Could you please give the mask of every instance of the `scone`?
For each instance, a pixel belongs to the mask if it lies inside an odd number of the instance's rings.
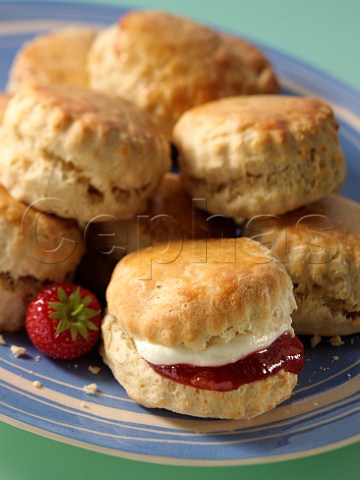
[[[249,238],[178,242],[145,249],[124,257],[116,267],[107,291],[108,314],[102,324],[103,346],[101,350],[104,360],[132,399],[148,407],[165,408],[179,413],[203,417],[230,418],[248,418],[267,411],[290,396],[303,363],[303,347],[293,333],[290,315],[295,305],[291,282],[283,267],[274,261],[268,250]]]
[[[332,194],[317,202],[284,215],[271,217],[262,216],[250,220],[244,232],[265,244],[277,255],[293,281],[295,296],[298,308],[293,315],[293,327],[297,334],[328,336],[339,336],[360,332],[360,245],[359,241],[360,231],[359,221],[360,217],[360,205],[336,194]]]
[[[11,68],[7,87],[9,91],[14,92],[20,88],[23,84],[30,83],[38,83],[42,84],[55,83],[60,83],[83,87],[88,86],[87,61],[88,52],[96,34],[95,30],[91,28],[83,26],[75,26],[66,28],[39,36],[28,42],[20,49],[15,58]]]
[[[319,99],[308,97],[295,97],[271,95],[227,98],[196,107],[183,114],[174,129],[174,141],[179,150],[179,163],[185,186],[191,195],[206,198],[209,211],[228,215],[239,221],[260,214],[280,214],[318,200],[341,186],[345,176],[344,156],[338,141],[338,126],[331,107]]]
[[[10,99],[0,130],[0,142],[2,149],[0,157],[0,181],[14,197],[30,204],[42,197],[49,198],[57,215],[67,218],[75,218],[82,226],[99,215],[114,215],[120,218],[128,218],[144,210],[148,201],[156,191],[164,173],[170,168],[169,146],[166,138],[149,120],[143,112],[122,99],[80,88],[53,84],[45,86],[32,85],[23,87]]]
[[[219,33],[207,27],[185,18],[158,11],[133,11],[123,16],[117,24],[106,29],[97,36],[89,52],[89,80],[91,87],[97,90],[114,92],[131,101],[150,114],[154,120],[170,138],[172,133],[172,127],[183,112],[193,106],[226,96],[263,93],[274,93],[279,91],[279,86],[274,72],[268,60],[255,46],[242,39]]]
[[[57,218],[49,214],[39,212],[12,198],[4,189],[0,186],[0,247],[1,251],[0,264],[0,330],[14,331],[23,326],[26,309],[29,303],[42,287],[49,282],[58,282],[71,280],[83,252],[82,236],[75,222]]]
[[[184,189],[179,174],[167,173],[164,177],[159,189],[155,196],[150,202],[147,209],[141,214],[129,220],[98,221],[90,223],[84,232],[85,246],[86,250],[78,270],[82,283],[102,297],[110,280],[111,274],[116,264],[124,255],[157,243],[179,241],[186,239],[234,237],[236,233],[236,225],[228,218],[213,216],[199,209],[202,200],[190,198]]]

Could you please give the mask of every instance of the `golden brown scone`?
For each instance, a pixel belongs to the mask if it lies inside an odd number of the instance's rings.
[[[359,242],[360,230],[359,224],[360,212],[360,205],[336,194],[332,194],[317,202],[279,217],[260,217],[249,221],[245,233],[268,245],[284,265],[294,284],[294,291],[298,308],[293,315],[293,327],[298,334],[329,336],[345,335],[360,332],[360,246]]]
[[[104,361],[108,365],[117,381],[124,386],[130,398],[150,408],[163,408],[180,413],[194,416],[230,419],[250,418],[270,410],[289,397],[297,382],[297,375],[282,370],[278,373],[263,380],[252,382],[241,386],[237,389],[225,392],[211,391],[181,384],[168,379],[156,373],[139,354],[132,339],[123,331],[114,317],[107,315],[102,323],[102,331],[103,345],[100,351]]]
[[[257,48],[242,39],[220,34],[209,28],[185,18],[158,11],[133,11],[123,16],[117,24],[106,29],[98,35],[90,50],[89,57],[89,79],[91,87],[97,90],[114,92],[131,101],[149,113],[157,124],[171,139],[172,127],[183,112],[193,106],[226,96],[263,93],[275,93],[279,91],[278,83],[274,72],[269,62]]]
[[[10,95],[0,92],[0,123],[1,125],[4,114],[6,108],[10,98]]]
[[[291,282],[282,265],[275,262],[269,251],[258,243],[248,238],[199,240],[162,244],[127,255],[116,266],[106,293],[109,315],[102,327],[104,346],[101,355],[132,398],[147,406],[163,408],[192,415],[226,418],[245,418],[264,412],[289,397],[296,382],[297,374],[282,368],[264,383],[255,378],[225,392],[209,389],[203,386],[183,385],[154,371],[151,365],[176,364],[225,366],[256,351],[265,349],[284,333],[293,334],[290,315],[295,306]]]
[[[0,181],[15,198],[30,203],[41,197],[57,197],[56,214],[66,218],[74,218],[81,224],[85,224],[98,215],[114,215],[120,218],[130,217],[144,210],[148,201],[153,195],[170,164],[168,143],[165,137],[148,119],[145,114],[125,100],[81,88],[57,85],[24,86],[10,100],[0,131],[0,142],[2,146]]]
[[[20,49],[15,58],[10,71],[8,85],[8,90],[14,92],[20,88],[23,84],[30,83],[38,83],[42,84],[55,83],[60,83],[83,87],[88,86],[87,61],[88,52],[96,34],[95,30],[89,27],[73,26],[39,36],[28,42]]]
[[[179,163],[185,186],[191,195],[206,198],[208,211],[228,215],[239,221],[257,214],[276,214],[283,213],[317,200],[339,188],[342,184],[345,176],[344,156],[338,141],[338,126],[331,107],[322,101],[312,97],[294,97],[271,95],[227,98],[196,107],[183,114],[174,129],[174,141],[179,150]]]
[[[89,288],[100,295],[104,295],[107,286],[112,272],[116,264],[124,255],[157,243],[194,238],[234,237],[236,232],[236,225],[228,218],[214,218],[198,208],[201,202],[188,196],[182,185],[180,175],[168,172],[164,177],[159,189],[145,211],[136,217],[127,220],[94,222],[88,225],[85,232],[85,241],[86,251],[78,271],[83,282]]]
[[[106,294],[109,313],[117,317],[125,331],[132,336],[170,347],[183,344],[188,348],[197,350],[205,348],[208,341],[215,336],[229,341],[237,334],[247,332],[264,322],[270,328],[271,322],[279,322],[279,316],[288,318],[295,305],[292,292],[292,284],[282,265],[276,263],[267,248],[262,248],[260,244],[247,238],[213,239],[190,241],[176,241],[147,248],[126,256],[116,266]],[[209,295],[212,301],[206,301]],[[133,310],[136,305],[136,316]]]
[[[4,189],[0,186],[0,248],[2,253],[0,259],[0,330],[15,331],[23,325],[25,311],[28,304],[46,282],[58,282],[71,279],[80,260],[83,250],[82,236],[75,221],[63,220],[49,214],[40,212],[12,198]]]

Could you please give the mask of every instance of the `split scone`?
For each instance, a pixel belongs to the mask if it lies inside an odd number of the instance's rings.
[[[212,216],[199,208],[202,200],[190,198],[184,189],[179,174],[166,173],[160,186],[154,197],[149,203],[148,207],[142,214],[127,220],[100,221],[89,223],[84,233],[86,250],[78,270],[82,282],[91,290],[100,295],[104,295],[113,270],[120,259],[127,254],[143,248],[163,242],[181,241],[185,239],[234,237],[236,233],[236,225],[228,218]]]
[[[290,314],[295,307],[291,281],[283,267],[274,261],[268,250],[253,240],[240,238],[178,242],[145,249],[124,257],[116,267],[107,291],[108,314],[103,321],[102,330],[103,340],[102,357],[132,399],[148,407],[164,408],[180,413],[202,417],[233,418],[247,418],[266,412],[290,396],[303,363],[303,347],[293,333]]]
[[[327,336],[334,337],[360,332],[360,246],[359,242],[360,228],[359,224],[360,214],[360,205],[336,194],[332,194],[317,202],[281,216],[260,216],[249,221],[245,229],[245,234],[255,238],[269,247],[279,258],[293,281],[295,298],[298,307],[293,316],[293,328],[299,334]]]
[[[257,48],[243,39],[222,34],[186,18],[159,11],[132,11],[121,17],[117,25],[112,26],[99,33],[90,50],[88,60],[90,86],[96,90],[113,92],[129,100],[150,114],[155,122],[171,138],[173,126],[182,113],[193,106],[226,96],[265,93],[278,93],[279,87],[276,76],[269,62]]]
[[[14,92],[20,88],[23,84],[30,83],[44,84],[53,83],[60,83],[83,87],[88,86],[87,61],[88,52],[96,34],[95,30],[91,28],[83,26],[74,26],[41,35],[28,42],[20,49],[15,58],[11,68],[7,87],[9,91]]]
[[[13,95],[8,104],[0,130],[1,155],[0,160],[0,181],[14,197],[27,203],[33,202],[42,197],[57,198],[55,213],[64,218],[75,218],[82,226],[98,215],[114,215],[120,218],[131,217],[145,209],[148,201],[156,191],[164,174],[170,167],[169,145],[166,138],[150,121],[145,114],[123,99],[80,88],[53,84],[25,86]]]
[[[174,141],[179,150],[179,163],[185,186],[191,195],[206,198],[209,212],[226,214],[239,221],[260,214],[280,214],[318,200],[341,186],[345,176],[344,156],[338,141],[338,126],[331,107],[319,99],[308,97],[296,97],[271,95],[227,98],[196,107],[183,114],[174,129]]]
[[[1,251],[0,264],[0,330],[13,331],[17,330],[24,325],[26,308],[30,302],[46,283],[66,281],[71,280],[83,252],[82,236],[76,223],[68,220],[63,220],[49,214],[40,212],[12,198],[4,189],[0,186],[0,247]]]

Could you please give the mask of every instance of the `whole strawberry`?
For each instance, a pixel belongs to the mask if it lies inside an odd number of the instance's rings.
[[[96,343],[100,334],[101,308],[97,299],[90,291],[71,283],[62,283],[47,286],[37,295],[28,307],[26,319],[26,329],[32,342],[39,351],[53,358],[64,359],[72,359],[80,357],[92,349]]]

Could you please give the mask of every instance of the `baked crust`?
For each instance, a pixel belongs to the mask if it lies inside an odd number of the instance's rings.
[[[267,249],[251,239],[238,238],[236,239],[214,239],[178,242],[157,245],[128,255],[119,262],[114,271],[106,294],[109,312],[117,318],[121,327],[129,336],[170,347],[182,344],[193,350],[204,350],[210,340],[219,337],[225,342],[229,341],[237,334],[256,331],[264,322],[270,329],[286,319],[291,324],[290,314],[296,306],[293,295],[291,282],[282,265],[278,264]]]
[[[172,127],[183,112],[193,106],[226,96],[259,93],[275,93],[279,91],[278,83],[274,72],[269,62],[257,48],[244,40],[220,34],[205,26],[185,18],[158,11],[134,11],[122,16],[117,26],[112,26],[100,33],[94,42],[89,54],[89,74],[91,87],[97,90],[114,92],[131,101],[149,113],[157,124],[171,139]]]
[[[0,331],[14,332],[20,330],[24,325],[24,321],[28,305],[39,291],[41,290],[43,283],[31,276],[19,278],[15,281],[9,273],[0,272]]]
[[[125,389],[130,397],[137,402],[152,408],[165,408],[178,413],[201,417],[209,417],[229,419],[241,419],[253,417],[269,410],[289,398],[297,382],[297,375],[288,372],[282,371],[263,380],[246,384],[235,390],[224,392],[211,391],[184,385],[170,380],[156,373],[138,353],[133,342],[126,333],[122,331],[117,320],[108,314],[103,321],[102,328],[103,347],[101,349],[101,354],[105,363],[110,367],[114,376]]]
[[[165,137],[148,119],[144,114],[125,100],[75,87],[54,85],[34,85],[24,87],[15,94],[9,102],[0,132],[0,139],[2,147],[0,180],[15,198],[30,203],[42,197],[56,197],[61,200],[56,203],[56,212],[59,216],[77,219],[80,224],[84,224],[98,215],[114,215],[120,218],[129,217],[144,210],[148,200],[154,194],[163,175],[170,165],[169,145]]]
[[[6,94],[7,93],[0,92],[0,125],[1,125],[4,114],[5,111],[10,98],[10,95]]]
[[[179,163],[185,186],[190,194],[206,198],[209,211],[228,215],[240,221],[253,215],[283,213],[319,199],[340,187],[344,180],[345,174],[344,156],[338,141],[338,126],[331,107],[319,99],[308,97],[292,97],[272,95],[258,95],[254,96],[227,98],[196,107],[183,114],[174,129],[174,141],[180,152]]]
[[[360,212],[360,205],[337,194],[332,194],[319,201],[278,217],[252,219],[245,230],[245,234],[252,236],[270,248],[282,261],[294,284],[294,292],[298,308],[293,315],[293,329],[299,334],[333,336],[360,332],[360,249],[359,240],[360,228],[359,224]]]
[[[2,253],[0,259],[0,330],[14,331],[23,326],[27,305],[46,282],[53,282],[70,281],[80,260],[84,250],[81,232],[76,222],[62,219],[36,210],[12,198],[4,189],[0,186],[0,249]]]
[[[75,222],[61,219],[49,214],[38,211],[12,198],[4,189],[0,186],[0,247],[2,254],[0,258],[0,272],[8,272],[15,281],[21,277],[31,276],[40,281],[61,281],[71,276],[78,264],[83,252],[83,244],[81,232]]]
[[[42,84],[55,83],[60,83],[83,87],[88,86],[87,61],[88,52],[96,34],[94,29],[87,27],[80,27],[79,26],[65,28],[60,30],[41,35],[28,42],[20,49],[15,58],[10,71],[7,89],[13,93],[18,90],[23,84],[30,83],[38,83]]]

